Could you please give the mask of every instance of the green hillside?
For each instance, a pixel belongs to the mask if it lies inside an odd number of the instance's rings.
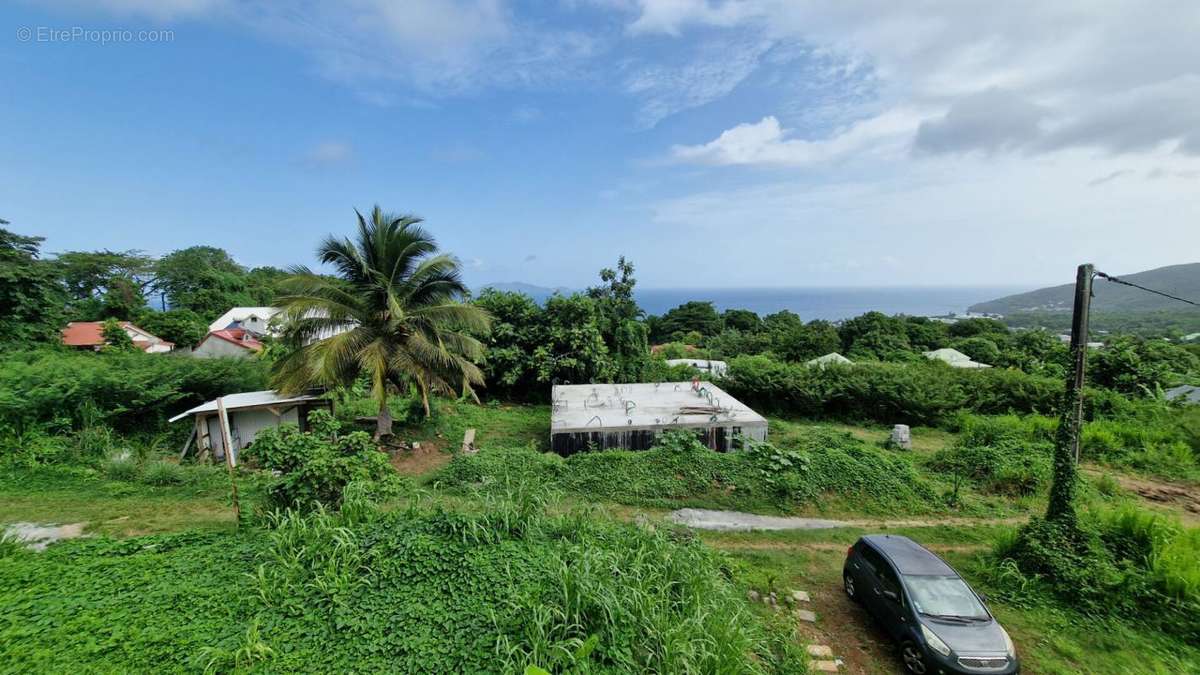
[[[972,305],[968,311],[1009,315],[1022,312],[1069,312],[1072,307],[1074,283],[1067,283]],[[1093,311],[1119,313],[1182,310],[1188,306],[1173,300],[1097,278],[1094,289]],[[1128,275],[1116,275],[1127,281],[1189,299],[1200,298],[1200,262],[1163,267]]]

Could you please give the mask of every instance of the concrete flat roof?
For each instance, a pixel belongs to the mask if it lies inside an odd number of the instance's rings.
[[[691,381],[660,383],[555,385],[552,390],[553,404],[551,426],[552,434],[604,430],[656,430],[683,427],[742,426],[766,426],[766,419],[710,382],[699,382],[704,394],[694,390]]]

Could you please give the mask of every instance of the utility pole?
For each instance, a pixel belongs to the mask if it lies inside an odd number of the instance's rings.
[[[1087,352],[1089,313],[1092,294],[1092,284],[1095,272],[1092,263],[1078,266],[1074,300],[1070,350],[1072,362],[1072,371],[1068,378],[1056,439],[1053,482],[1051,487],[1046,518],[1050,520],[1061,519],[1075,523],[1074,499],[1076,486],[1076,468],[1080,458],[1080,432],[1082,427],[1083,397]]]

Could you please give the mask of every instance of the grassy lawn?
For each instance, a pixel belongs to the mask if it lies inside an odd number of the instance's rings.
[[[699,532],[693,536],[728,556],[739,593],[808,590],[818,621],[809,625],[759,603],[744,602],[767,623],[788,622],[797,643],[828,644],[850,673],[894,673],[900,668],[889,641],[860,608],[847,600],[841,589],[841,567],[847,547],[864,533],[884,531],[908,535],[949,559],[980,591],[997,597],[989,604],[1015,640],[1028,673],[1167,673],[1200,672],[1200,648],[1117,620],[1091,618],[1053,602],[1036,603],[1000,600],[1006,594],[990,587],[985,552],[1020,520],[1043,509],[1042,496],[1017,498],[979,493],[960,485],[960,506],[888,511],[865,505],[860,498],[829,495],[799,510],[801,514],[845,518],[860,526],[826,530],[738,533]],[[200,470],[186,484],[160,488],[133,481],[111,480],[88,470],[52,471],[0,472],[0,522],[85,523],[87,534],[116,538],[183,531],[232,532],[233,520],[224,473]],[[549,436],[548,405],[470,405],[439,401],[435,418],[397,427],[404,444],[420,443],[423,455],[404,449],[395,451],[395,466],[419,479],[425,505],[438,504],[460,512],[478,512],[482,504],[467,491],[448,492],[430,480],[459,447],[465,429],[476,428],[476,446],[545,449]],[[669,509],[624,504],[568,492],[550,504],[550,512],[560,514],[586,506],[625,522],[648,520],[657,527],[675,529],[665,521]],[[771,441],[782,448],[798,442],[811,426],[823,426],[877,447],[888,437],[889,428],[771,419]],[[924,466],[925,457],[954,443],[954,435],[937,429],[916,428],[913,452],[881,450],[903,456],[941,496],[953,490],[953,483]],[[239,480],[244,508],[258,502],[259,480],[245,476]],[[1107,497],[1090,487],[1085,493],[1089,499],[1113,502],[1134,497],[1129,490]],[[234,644],[243,636],[220,630],[222,644]],[[1093,485],[1099,480],[1094,472],[1085,483]]]
[[[227,482],[208,480],[193,486],[154,487],[132,482],[108,480],[96,475],[60,472],[21,472],[0,473],[0,523],[22,522],[63,524],[84,522],[88,533],[123,537],[195,529],[207,530],[232,528],[234,521]],[[242,503],[251,504],[256,500],[253,481],[242,478],[240,486]]]

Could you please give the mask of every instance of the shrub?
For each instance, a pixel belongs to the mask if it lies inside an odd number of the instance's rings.
[[[960,434],[954,445],[939,451],[930,458],[929,465],[933,469],[970,480],[990,492],[1015,496],[1031,495],[1048,483],[1051,475],[1051,463],[1055,422],[1051,419],[1038,416],[1023,417],[1012,415],[988,417],[973,415],[959,415],[953,421]]]
[[[113,480],[129,481],[136,480],[138,473],[138,466],[136,461],[129,451],[125,450],[111,454],[105,459],[102,465],[101,469],[104,475]]]
[[[578,453],[566,458],[522,448],[485,448],[473,455],[458,455],[438,474],[438,480],[450,486],[498,486],[527,481],[552,489],[623,503],[665,507],[688,505],[746,509],[776,508],[786,511],[802,503],[814,503],[827,494],[852,496],[872,505],[887,505],[919,510],[928,508],[935,498],[933,489],[918,475],[907,457],[875,449],[845,434],[822,428],[789,427],[784,439],[776,444],[747,441],[745,451],[720,453],[707,448],[691,433],[674,430],[663,434],[654,448],[644,451],[613,450]]]
[[[0,466],[16,466],[28,468],[40,465],[57,463],[69,457],[71,453],[66,438],[49,434],[39,428],[28,429],[21,433],[16,433],[10,429],[0,428]]]
[[[1128,505],[1118,510],[1090,512],[1082,517],[1077,528],[1035,517],[1012,537],[1002,538],[994,551],[997,569],[1013,568],[1017,573],[997,576],[1000,583],[1020,576],[1020,587],[1009,592],[1027,593],[1033,580],[1064,599],[1093,613],[1120,615],[1193,641],[1200,639],[1200,569],[1195,565],[1200,556],[1200,529],[1186,529],[1166,518]]]
[[[185,469],[176,463],[161,460],[147,463],[142,471],[141,479],[144,483],[155,486],[175,486],[187,483],[188,475]]]
[[[931,425],[949,423],[960,410],[983,414],[1048,413],[1053,411],[1062,395],[1062,384],[1055,380],[997,368],[986,370],[959,370],[932,363],[874,363],[816,368],[779,362],[767,356],[740,356],[731,360],[728,375],[721,383],[734,396],[760,408],[804,416]]]
[[[341,426],[328,411],[318,410],[308,414],[311,431],[302,432],[294,425],[284,425],[266,429],[259,433],[247,452],[247,458],[252,457],[264,468],[279,473],[278,477],[267,487],[268,501],[272,507],[310,510],[322,505],[339,506],[346,486],[356,481],[376,487],[381,491],[397,489],[401,480],[389,465],[387,456],[375,446],[366,432],[357,431],[341,435]]]
[[[102,424],[120,431],[159,429],[170,415],[220,395],[266,388],[266,365],[255,359],[195,359],[167,354],[147,354],[142,352],[101,354],[53,349],[42,349],[6,354],[0,362],[0,423],[7,423],[18,431],[40,424],[51,423],[65,414],[77,428]]]

